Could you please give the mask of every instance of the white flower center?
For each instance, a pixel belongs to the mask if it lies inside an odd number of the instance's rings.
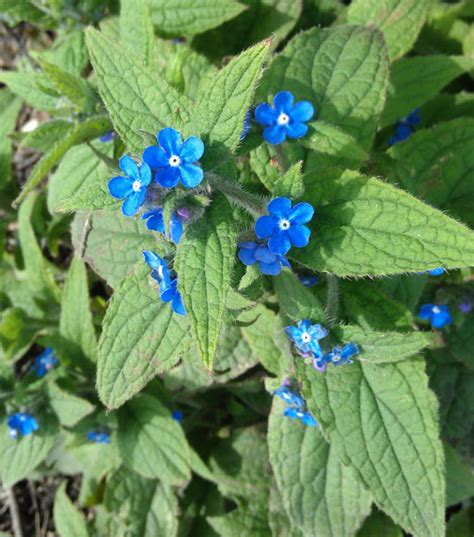
[[[140,181],[136,180],[135,180],[132,185],[132,188],[134,192],[140,191],[141,185]]]
[[[302,342],[305,343],[309,343],[311,341],[311,337],[309,333],[305,332],[301,335]]]
[[[181,162],[181,160],[179,156],[177,155],[173,155],[169,158],[169,162],[170,166],[175,167],[179,166]]]
[[[288,219],[281,219],[279,222],[279,228],[282,230],[287,230],[290,228],[291,224]]]
[[[333,362],[337,362],[341,359],[341,355],[338,353],[334,353],[332,357]]]
[[[282,112],[278,117],[277,121],[278,125],[286,125],[289,123],[290,119],[290,117],[286,114]]]
[[[432,313],[437,314],[439,314],[441,311],[439,307],[438,306],[434,306],[432,309]]]

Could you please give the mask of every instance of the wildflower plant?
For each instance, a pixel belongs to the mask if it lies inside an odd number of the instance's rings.
[[[33,48],[0,74],[0,187],[2,191],[0,322],[0,479],[13,494],[19,481],[81,475],[73,502],[64,483],[55,493],[54,522],[58,535],[131,536],[257,535],[350,536],[411,534],[417,537],[440,537],[468,525],[474,493],[472,423],[474,418],[473,329],[474,201],[472,151],[474,125],[471,93],[473,12],[465,2],[394,0],[313,1],[305,0],[120,0],[91,2],[6,2],[2,16],[13,36],[26,27],[29,37],[15,46],[19,55]],[[41,123],[30,132],[29,117]]]

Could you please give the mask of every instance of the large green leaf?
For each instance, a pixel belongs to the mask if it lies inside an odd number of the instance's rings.
[[[66,493],[66,484],[65,480],[56,491],[54,505],[54,520],[56,529],[61,537],[89,537],[89,533],[87,529],[86,521],[84,517],[76,508]]]
[[[116,289],[103,322],[103,329],[99,344],[99,352],[97,378],[97,386],[100,398],[109,408],[117,408],[143,388],[155,375],[172,368],[190,343],[188,320],[174,313],[171,307],[160,300],[158,289],[149,276],[149,270],[143,261],[143,266],[138,268],[123,280],[122,284]]]
[[[273,94],[284,89],[292,92],[297,101],[304,99],[311,101],[316,109],[316,117],[340,128],[355,138],[364,149],[368,149],[371,145],[379,115],[383,107],[388,79],[388,61],[382,35],[380,32],[357,26],[341,26],[327,29],[315,28],[299,34],[291,40],[281,54],[276,57],[264,75],[257,96],[257,101],[266,100]]]
[[[443,449],[438,436],[437,404],[434,395],[428,388],[423,362],[419,359],[389,364],[356,363],[341,367],[330,367],[323,375],[299,362],[298,375],[303,382],[303,392],[310,408],[344,464],[350,465],[356,471],[356,477],[370,490],[376,504],[407,531],[421,537],[440,537],[444,535],[445,490]]]
[[[121,42],[126,46],[139,58],[147,65],[153,67],[155,66],[156,59],[155,40],[153,24],[151,19],[149,1],[147,0],[122,0],[120,3],[120,17],[119,21],[120,25]]]
[[[181,120],[187,118],[189,105],[185,96],[181,95],[163,79],[158,77],[154,71],[144,65],[141,60],[129,53],[125,54],[119,45],[111,41],[101,33],[91,28],[87,30],[87,42],[91,58],[97,77],[100,93],[109,112],[115,128],[131,151],[142,153],[145,143],[141,130],[155,134],[159,129],[170,126],[180,128]]]
[[[147,478],[158,478],[165,484],[183,485],[190,477],[190,450],[181,426],[171,417],[171,413],[154,397],[142,394],[134,399],[118,412],[119,427],[117,440],[124,464],[129,468]]]
[[[250,505],[233,511],[229,514],[222,516],[217,516],[207,517],[207,521],[220,537],[238,537],[242,536],[263,537],[272,537],[272,533],[268,524],[268,515],[263,505]]]
[[[188,228],[178,247],[175,265],[178,276],[178,283],[195,338],[204,364],[208,369],[212,369],[218,341],[223,325],[226,300],[230,285],[231,272],[233,267],[237,233],[236,225],[233,219],[231,207],[224,197],[220,196],[215,198],[203,217],[197,222]]]
[[[45,77],[42,73],[34,72],[4,71],[0,73],[0,81],[6,84],[12,92],[17,95],[31,106],[40,110],[44,110],[49,111],[55,109],[58,101],[57,97],[45,92],[41,88],[41,84],[45,84]]]
[[[95,407],[90,402],[85,399],[78,397],[67,391],[62,389],[51,381],[47,386],[47,391],[50,404],[57,416],[61,424],[67,427],[72,427],[77,424],[80,420],[94,411]]]
[[[294,524],[304,531],[304,535],[316,535],[320,537],[342,537],[353,536],[369,512],[372,501],[370,495],[356,479],[352,469],[341,464],[335,447],[326,442],[317,427],[308,427],[283,415],[284,403],[275,398],[269,420],[268,441],[271,465],[281,494],[285,508]]]
[[[404,192],[378,179],[365,177],[354,172],[325,171],[306,183],[305,200],[315,205],[316,215],[312,223],[313,235],[308,246],[293,255],[297,260],[313,270],[331,272],[342,276],[382,275],[421,271],[437,267],[456,268],[474,265],[474,234],[466,227]]]
[[[392,60],[404,55],[411,49],[426,19],[430,6],[430,0],[355,0],[350,6],[347,13],[347,22],[375,27],[383,32],[390,59]]]

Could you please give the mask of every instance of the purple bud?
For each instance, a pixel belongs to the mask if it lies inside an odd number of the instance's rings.
[[[190,218],[191,214],[189,208],[186,206],[185,206],[178,208],[177,211],[176,211],[180,218],[186,221]]]
[[[472,304],[471,302],[466,300],[467,301],[464,301],[460,304],[459,309],[461,312],[466,314],[471,312],[472,308]]]
[[[320,372],[324,372],[325,371],[327,367],[327,363],[319,361],[321,360],[317,358],[314,358],[313,363],[314,368],[318,371]]]

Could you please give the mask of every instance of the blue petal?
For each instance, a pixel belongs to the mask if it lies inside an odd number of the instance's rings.
[[[187,188],[194,188],[200,184],[203,178],[204,174],[202,168],[196,165],[192,164],[182,164],[179,168],[181,175],[181,183]]]
[[[118,176],[111,179],[108,184],[108,188],[111,195],[119,199],[125,198],[129,194],[133,191],[132,186],[134,180],[124,177]]]
[[[268,247],[264,245],[259,245],[256,249],[254,254],[257,261],[260,261],[264,263],[273,263],[277,260],[277,256],[276,256],[269,251]]]
[[[151,251],[143,251],[143,254],[145,261],[150,268],[154,269],[158,269],[161,267],[166,266],[166,262],[159,256],[153,252]]]
[[[314,108],[312,104],[308,101],[300,101],[293,106],[289,114],[289,115],[293,122],[301,123],[309,121],[313,117],[314,113]]]
[[[149,185],[151,181],[152,177],[152,173],[150,167],[145,161],[141,166],[139,171],[140,175],[140,183],[142,187],[145,187]]]
[[[302,331],[309,331],[311,328],[311,322],[307,319],[306,319],[298,322],[298,328]]]
[[[294,98],[292,93],[288,91],[281,91],[276,94],[273,101],[273,105],[278,112],[284,112],[289,114],[293,105]]]
[[[169,167],[158,169],[156,173],[155,178],[156,182],[161,186],[165,188],[171,188],[175,187],[178,183],[180,178],[180,173],[178,168],[169,166]]]
[[[276,220],[270,216],[266,215],[261,217],[256,221],[255,226],[255,232],[258,238],[263,239],[267,238],[272,236],[274,232],[278,229],[278,224]]]
[[[135,180],[140,180],[140,177],[138,165],[135,162],[130,156],[126,155],[119,160],[119,166],[121,170],[125,173],[125,175]]]
[[[277,145],[281,143],[285,140],[286,136],[286,130],[285,126],[277,125],[279,124],[275,124],[265,128],[263,132],[263,136],[265,141],[273,145]]]
[[[294,342],[296,342],[300,340],[301,330],[298,328],[294,326],[289,326],[285,328],[285,332],[290,339]]]
[[[271,201],[267,206],[268,212],[274,216],[278,218],[287,218],[289,219],[292,203],[290,199],[285,197],[277,197]]]
[[[290,211],[288,219],[292,222],[298,224],[304,224],[310,221],[314,214],[314,210],[312,206],[308,203],[303,202],[295,205]]]
[[[172,308],[175,313],[185,316],[186,312],[181,296],[179,292],[177,292],[172,302]]]
[[[432,315],[432,310],[434,306],[434,304],[426,304],[421,307],[418,317],[422,320],[426,320],[429,319]]]
[[[159,168],[167,167],[169,164],[169,158],[166,154],[162,148],[155,146],[149,146],[144,150],[142,158],[144,162],[148,164],[151,168],[155,170]]]
[[[306,124],[297,122],[291,122],[286,125],[286,132],[289,137],[295,139],[300,138],[306,135],[308,131],[308,127]]]
[[[287,233],[292,245],[299,248],[307,246],[309,242],[310,235],[311,233],[308,227],[303,225],[293,224],[289,229]]]
[[[177,213],[172,213],[169,225],[170,238],[176,245],[180,242],[183,232],[183,225],[181,221],[176,214]]]
[[[270,238],[268,242],[268,246],[271,252],[275,254],[285,255],[289,251],[291,247],[291,243],[287,232],[285,231],[279,230]]]
[[[259,267],[262,274],[273,276],[280,274],[281,270],[281,265],[279,261],[275,261],[272,263],[267,263],[260,261],[259,262]]]
[[[409,138],[411,134],[411,130],[408,126],[404,125],[397,125],[396,130],[395,137],[397,141],[403,141]]]
[[[255,110],[255,118],[258,123],[262,125],[267,126],[274,124],[277,120],[279,114],[274,110],[275,109],[268,104],[264,103],[257,106]]]
[[[146,225],[149,230],[156,231],[160,233],[165,234],[165,227],[163,217],[163,209],[158,209],[146,212],[142,218],[147,220]]]
[[[202,156],[204,152],[204,144],[199,138],[194,136],[190,136],[183,144],[181,147],[179,155],[182,160],[189,163],[193,163],[199,160]]]
[[[444,268],[437,268],[429,270],[428,269],[427,273],[432,276],[439,276],[445,273],[446,272]]]
[[[143,203],[145,199],[146,192],[145,188],[139,190],[128,195],[124,202],[122,206],[122,213],[126,216],[132,216],[136,214]]]
[[[256,261],[255,254],[255,248],[246,248],[239,245],[240,249],[238,253],[238,256],[242,263],[243,263],[247,266],[253,265]]]
[[[158,134],[158,141],[160,145],[169,156],[174,155],[178,155],[182,144],[182,141],[180,133],[172,128],[168,128],[162,129]]]

